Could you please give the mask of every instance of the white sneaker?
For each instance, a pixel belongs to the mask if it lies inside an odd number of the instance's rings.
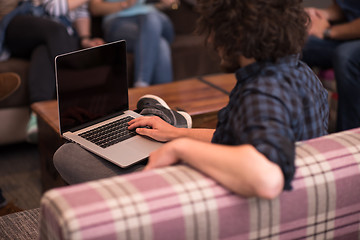
[[[144,95],[138,100],[137,104],[137,108],[138,112],[142,115],[153,115],[158,116],[170,124],[176,127],[183,128],[192,128],[192,120],[191,116],[187,113],[183,111],[177,111],[171,110],[164,100],[157,96],[153,95]]]
[[[37,117],[35,113],[31,113],[29,121],[27,127],[27,139],[26,137],[27,142],[36,144],[38,141],[38,132]]]

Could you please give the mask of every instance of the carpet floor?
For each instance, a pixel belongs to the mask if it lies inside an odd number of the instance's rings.
[[[16,206],[13,202],[9,202],[7,205],[1,208],[0,209],[0,216],[4,216],[9,214],[19,212],[24,210]]]
[[[40,170],[39,155],[36,145],[25,143],[21,143],[17,144],[13,144],[4,146],[0,146],[0,187],[4,196],[8,200],[8,205],[1,210],[5,213],[8,211],[9,213],[24,210],[38,208],[40,205],[40,200],[42,193],[41,189]]]

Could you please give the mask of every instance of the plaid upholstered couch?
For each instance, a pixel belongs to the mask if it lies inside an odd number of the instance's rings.
[[[293,185],[294,189],[289,192],[284,192],[275,200],[266,200],[255,198],[244,199],[228,191],[211,179],[184,165],[180,165],[147,172],[142,172],[50,190],[42,198],[40,210],[32,210],[32,215],[28,222],[34,219],[41,219],[37,223],[40,231],[33,234],[43,239],[217,239],[360,239],[360,128],[298,143],[296,151],[296,160],[297,170]],[[13,229],[24,232],[25,212],[6,216],[7,226],[3,227],[4,220],[0,219],[0,232],[7,232],[10,239]],[[32,216],[40,214],[40,218]]]

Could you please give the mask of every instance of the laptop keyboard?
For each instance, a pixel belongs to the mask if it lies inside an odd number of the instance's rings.
[[[128,122],[134,118],[129,116],[124,118],[123,118],[108,124],[99,127],[80,134],[78,135],[97,145],[103,148],[106,148],[110,146],[130,138],[137,134],[133,131],[128,130]]]

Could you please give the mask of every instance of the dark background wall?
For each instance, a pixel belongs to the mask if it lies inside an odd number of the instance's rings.
[[[333,0],[304,0],[303,3],[304,1],[304,6],[307,7],[315,7],[324,8],[330,5],[332,1]]]

